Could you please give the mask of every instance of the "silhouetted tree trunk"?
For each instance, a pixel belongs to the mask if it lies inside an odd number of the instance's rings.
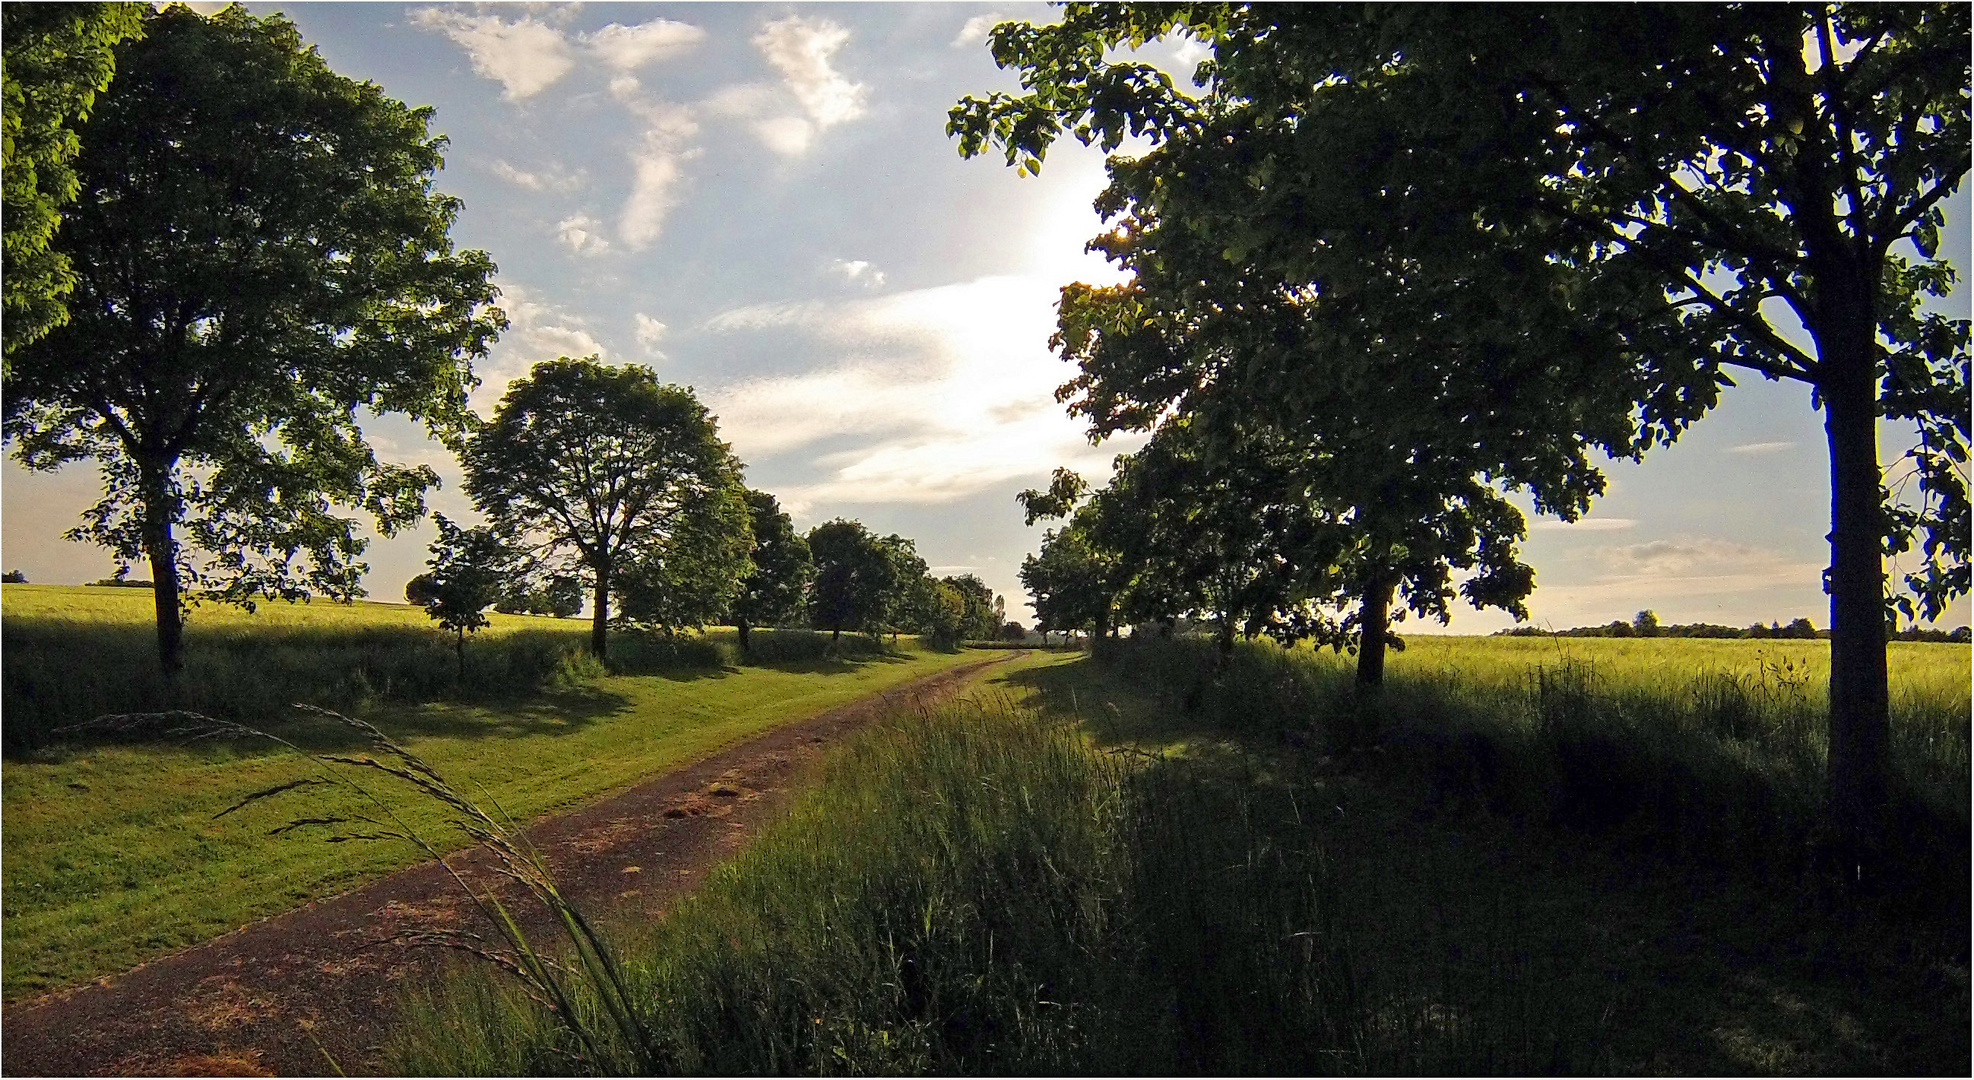
[[[594,559],[591,566],[596,579],[593,620],[591,635],[591,652],[600,660],[606,659],[606,637],[609,614],[610,568],[608,559]]]
[[[1830,599],[1831,622],[1828,783],[1829,807],[1853,874],[1867,855],[1858,845],[1872,846],[1884,827],[1883,812],[1888,796],[1888,682],[1885,629],[1882,508],[1876,438],[1877,403],[1872,322],[1867,311],[1838,321],[1817,335],[1822,376],[1820,383],[1832,477]]]
[[[464,652],[465,630],[463,626],[456,629],[456,650],[458,681],[463,685],[465,680],[464,661]]]
[[[1396,588],[1396,576],[1384,575],[1372,579],[1365,591],[1361,617],[1356,684],[1361,687],[1382,686],[1389,629],[1390,605]]]
[[[744,655],[750,651],[750,628],[748,620],[743,616],[736,620],[738,643]]]
[[[183,613],[173,523],[177,516],[169,481],[170,463],[142,465],[140,481],[143,489],[144,545],[152,575],[159,661],[167,685],[174,686],[183,667]]]

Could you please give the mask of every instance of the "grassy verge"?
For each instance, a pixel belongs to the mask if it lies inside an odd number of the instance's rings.
[[[1233,672],[1211,678],[1206,654],[1185,643],[1132,656],[1048,658],[998,680],[1022,698],[898,721],[845,748],[789,819],[657,924],[618,929],[656,1061],[634,1062],[620,1042],[579,1058],[567,1030],[483,971],[467,969],[418,1005],[395,1050],[404,1072],[495,1074],[634,1071],[1068,1073],[1963,1073],[1969,1066],[1966,902],[1830,902],[1753,851],[1733,852],[1792,819],[1783,792],[1799,780],[1790,741],[1814,743],[1814,723],[1794,724],[1790,672],[1739,671],[1746,702],[1716,707],[1728,667],[1641,675],[1609,654],[1591,657],[1600,675],[1489,663],[1400,669],[1375,707],[1350,697],[1325,658],[1244,650]],[[1558,760],[1595,773],[1611,761],[1563,748],[1592,735],[1649,790],[1688,791],[1681,770],[1720,755],[1743,762],[1749,781],[1714,808],[1742,808],[1718,828],[1658,796],[1604,817]],[[1957,720],[1901,714],[1935,734],[1907,737],[1902,775],[1944,775],[1966,745],[1966,706]],[[1960,670],[1938,684],[1965,698],[1966,650],[1918,659]],[[1964,806],[1952,845],[1967,852]]]
[[[295,758],[258,745],[147,743],[43,748],[30,759],[6,761],[0,799],[4,801],[4,995],[10,999],[112,973],[311,899],[346,889],[412,861],[405,851],[381,845],[324,845],[315,838],[265,835],[286,818],[281,808],[256,807],[216,822],[211,816],[249,792],[301,775]],[[415,704],[370,698],[364,716],[474,792],[483,792],[520,820],[580,802],[700,757],[753,734],[969,659],[969,655],[906,650],[850,659],[798,658],[771,664],[678,667],[647,675],[594,674],[550,692],[517,697]],[[325,724],[235,706],[233,716],[264,726],[277,721],[282,735],[317,750],[345,745],[346,733]],[[439,821],[432,808],[411,802],[400,807],[412,824],[429,831]],[[10,637],[15,595],[8,586]]]
[[[151,593],[137,589],[12,584],[4,586],[4,677],[0,679],[0,704],[8,718],[0,742],[10,757],[25,756],[56,741],[54,729],[103,715],[180,708],[263,726],[297,700],[344,711],[360,711],[377,704],[452,701],[501,702],[547,690],[571,688],[608,672],[587,653],[587,621],[492,614],[490,628],[468,637],[461,662],[453,637],[438,630],[421,608],[392,604],[264,603],[254,612],[212,604],[195,609],[187,629],[185,667],[176,692],[168,691],[157,669]],[[774,665],[878,656],[889,650],[885,644],[854,635],[833,644],[826,634],[765,629],[754,635],[752,653],[743,656],[729,627],[675,638],[625,633],[612,635],[610,674],[648,674],[759,663]]]

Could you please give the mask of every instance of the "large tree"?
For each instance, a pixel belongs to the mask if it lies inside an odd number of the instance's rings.
[[[816,628],[830,630],[834,639],[844,630],[876,634],[885,626],[901,584],[896,548],[868,531],[860,522],[837,518],[812,528],[806,538],[815,566],[809,597],[809,615]]]
[[[1953,277],[1937,254],[1942,204],[1969,168],[1969,9],[1964,5],[1786,5],[1782,4],[1471,9],[1073,5],[1058,27],[1002,26],[992,38],[997,60],[1022,69],[1023,93],[962,103],[952,122],[970,152],[996,142],[1027,169],[1064,132],[1114,148],[1134,130],[1183,148],[1164,177],[1175,194],[1240,194],[1197,223],[1230,261],[1260,276],[1337,290],[1377,279],[1349,269],[1363,247],[1394,249],[1432,263],[1419,239],[1521,257],[1535,274],[1566,266],[1587,325],[1618,337],[1612,381],[1631,392],[1649,432],[1666,441],[1711,406],[1733,369],[1806,383],[1825,422],[1831,473],[1830,799],[1843,835],[1869,837],[1887,794],[1886,604],[1928,617],[1968,589],[1968,326],[1925,310]],[[1179,29],[1213,48],[1196,96],[1109,50]],[[1876,441],[1881,418],[1917,429],[1903,493],[1883,485]],[[1884,574],[1887,550],[1912,558],[1900,596]],[[1528,275],[1511,274],[1476,295],[1515,295]]]
[[[610,367],[593,357],[543,362],[509,387],[490,421],[466,442],[462,455],[468,493],[490,521],[550,563],[559,559],[587,579],[592,591],[592,653],[605,658],[613,592],[619,588],[618,573],[636,563],[640,574],[661,574],[666,553],[732,566],[721,552],[746,539],[745,513],[736,513],[740,469],[729,448],[719,438],[714,420],[688,389],[660,383],[652,370],[641,366]]]
[[[105,545],[124,563],[147,557],[154,581],[160,662],[169,677],[181,667],[184,588],[192,585],[245,604],[255,596],[359,595],[366,542],[337,507],[362,508],[384,536],[422,518],[431,469],[378,462],[358,425],[362,413],[405,413],[446,434],[463,423],[472,367],[504,325],[484,252],[455,252],[447,233],[461,204],[431,188],[446,142],[427,131],[431,115],[332,72],[284,18],[256,18],[235,7],[208,19],[178,5],[146,16],[144,36],[117,51],[117,77],[80,130],[79,193],[53,243],[76,271],[68,324],[15,351],[6,383],[5,430],[22,464],[38,470],[95,458],[106,492],[72,536]]]
[[[4,44],[4,62],[0,69],[0,144],[4,153],[4,275],[0,275],[4,298],[4,352],[40,337],[68,319],[63,299],[75,283],[68,259],[50,244],[65,205],[75,198],[80,185],[72,164],[80,146],[74,127],[89,115],[95,96],[109,84],[115,70],[115,45],[141,33],[143,5],[134,3],[12,3],[0,9],[0,44]]]
[[[751,517],[752,546],[750,568],[731,610],[743,653],[749,649],[750,629],[755,626],[772,626],[795,620],[801,613],[814,568],[808,544],[794,529],[789,515],[783,512],[773,494],[749,489],[745,496]]]

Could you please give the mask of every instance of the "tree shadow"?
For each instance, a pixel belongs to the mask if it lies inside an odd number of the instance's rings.
[[[1018,703],[1051,719],[1078,724],[1095,745],[1104,749],[1127,748],[1150,753],[1163,753],[1187,749],[1190,754],[1200,752],[1202,742],[1228,739],[1230,734],[1195,718],[1156,688],[1129,686],[1085,656],[1078,660],[1018,670],[996,680],[1015,690]]]

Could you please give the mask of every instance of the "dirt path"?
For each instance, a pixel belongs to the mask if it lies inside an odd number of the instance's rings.
[[[0,1026],[0,1067],[6,1075],[319,1075],[332,1072],[331,1063],[352,1074],[377,1072],[400,987],[439,968],[441,951],[385,942],[398,931],[425,926],[460,926],[477,917],[436,863],[425,862],[341,895],[248,925],[210,942],[81,987],[7,1006]],[[536,821],[528,833],[551,864],[563,889],[591,912],[657,913],[693,888],[783,807],[802,765],[818,757],[826,744],[898,706],[948,698],[986,667],[1024,654],[1016,653],[960,665],[780,728],[567,814]],[[529,909],[530,931],[548,941],[546,917]]]

